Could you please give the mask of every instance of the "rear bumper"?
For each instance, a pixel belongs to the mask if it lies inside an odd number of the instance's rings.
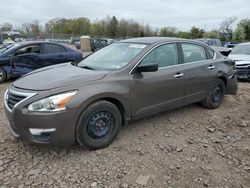
[[[236,95],[238,90],[238,86],[237,77],[235,74],[233,77],[229,78],[228,77],[226,89],[226,94],[232,95]]]

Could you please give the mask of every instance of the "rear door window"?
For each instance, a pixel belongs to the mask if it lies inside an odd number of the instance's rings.
[[[200,46],[201,45],[191,44],[182,44],[182,48],[184,60],[184,63],[186,63],[200,61],[205,60],[207,59],[206,55],[206,51],[205,51],[204,47]]]
[[[43,53],[45,54],[49,54],[62,53],[66,52],[65,48],[59,45],[53,44],[44,44],[43,47]]]

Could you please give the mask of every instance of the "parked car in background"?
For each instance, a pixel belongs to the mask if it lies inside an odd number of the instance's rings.
[[[92,51],[96,51],[115,42],[115,41],[114,39],[106,38],[92,38],[91,41],[91,47]]]
[[[0,50],[0,83],[1,83],[13,77],[18,77],[36,69],[51,65],[68,62],[75,61],[80,61],[82,58],[82,53],[60,44],[49,42],[38,41],[34,42],[17,43],[7,47]]]
[[[115,42],[116,40],[108,38],[92,38],[91,37],[90,42],[91,49],[93,52],[98,50]],[[76,41],[78,42],[75,42],[75,45],[76,49],[80,50],[81,46],[80,41]]]
[[[71,37],[70,40],[70,44],[75,45],[76,42],[80,42],[80,37]]]
[[[235,60],[236,64],[236,72],[238,79],[250,80],[250,44],[249,42],[247,43],[243,43],[239,44],[233,48],[231,53],[229,54],[229,58]]]
[[[81,46],[80,41],[76,41],[75,44],[74,44],[76,49],[79,50],[81,49]]]
[[[225,94],[237,94],[237,81],[234,75],[235,64],[232,60],[223,56],[205,44],[195,41],[181,39],[158,37],[141,38],[129,39],[117,42],[99,50],[85,58],[77,65],[68,63],[41,69],[32,72],[14,82],[6,92],[4,100],[6,115],[11,132],[16,137],[35,144],[52,145],[64,145],[73,144],[76,140],[81,146],[91,149],[98,149],[108,146],[116,137],[122,125],[127,121],[135,120],[150,115],[193,103],[201,102],[204,107],[212,109],[218,108],[222,102]]]
[[[199,39],[195,39],[195,40],[205,43],[210,46],[219,47],[223,46],[221,44],[221,43],[220,39],[205,38],[201,38]]]
[[[12,39],[8,38],[10,39],[5,39],[3,42],[3,47],[6,47],[15,43]]]
[[[114,39],[106,38],[102,38],[102,40],[106,41],[106,44],[109,45],[117,41]]]
[[[22,39],[20,32],[17,30],[11,30],[13,31],[1,32],[0,33],[0,44],[3,44],[5,40],[8,40],[4,43],[11,43],[7,41],[11,41],[18,42],[23,41],[23,37]]]
[[[224,47],[232,49],[233,48],[240,43],[234,42],[226,42],[224,45]]]
[[[221,53],[222,55],[227,57],[231,52],[233,50],[230,48],[224,47],[220,47],[212,46],[210,47],[217,51]]]
[[[222,47],[220,39],[205,38],[202,38],[198,39],[194,39],[196,40],[204,43],[210,46],[217,51],[219,51],[222,55],[227,56],[228,56],[231,51],[231,49],[226,47]]]

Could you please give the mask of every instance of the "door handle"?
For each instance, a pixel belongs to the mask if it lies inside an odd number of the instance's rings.
[[[176,73],[174,76],[174,78],[180,78],[185,74],[183,73]]]
[[[216,67],[213,65],[209,65],[208,68],[210,70],[214,69]]]

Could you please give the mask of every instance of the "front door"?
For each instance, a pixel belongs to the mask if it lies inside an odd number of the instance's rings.
[[[184,101],[184,94],[185,71],[182,66],[177,63],[179,63],[178,50],[177,46],[174,42],[173,44],[165,44],[158,47],[151,51],[140,63],[141,65],[152,64],[158,64],[159,69],[155,72],[135,73],[131,74],[131,97],[132,115],[134,118],[138,118],[162,111],[180,106],[182,106]]]
[[[33,45],[29,45],[18,49],[14,52],[13,63],[14,63],[12,67],[11,65],[11,72],[14,74],[12,75],[19,76],[41,67],[39,65],[41,60],[40,55],[40,51],[41,47],[39,44],[35,44]]]

